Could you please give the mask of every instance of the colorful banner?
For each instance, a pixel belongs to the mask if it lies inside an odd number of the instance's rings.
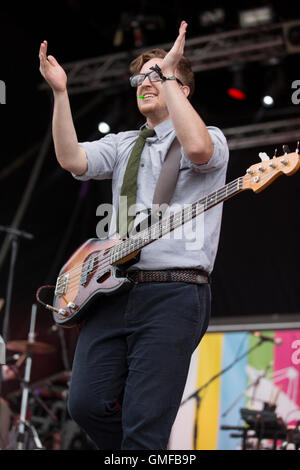
[[[250,332],[226,333],[207,333],[193,355],[181,406],[172,430],[168,449],[227,450],[241,449],[242,440],[230,436],[236,431],[220,430],[221,425],[234,426],[244,426],[245,423],[241,416],[240,409],[245,408],[252,410],[262,410],[265,403],[276,404],[276,415],[282,418],[285,424],[295,424],[300,418],[300,330],[260,331],[262,335],[272,338],[277,344],[271,341],[265,341],[258,345],[260,339]],[[187,399],[198,389],[198,400],[194,397]],[[225,371],[219,376],[221,370]]]

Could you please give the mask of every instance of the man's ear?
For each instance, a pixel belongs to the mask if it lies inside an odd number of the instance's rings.
[[[186,85],[185,85],[181,87],[183,92],[187,98],[188,98],[188,97],[190,93],[190,87]]]

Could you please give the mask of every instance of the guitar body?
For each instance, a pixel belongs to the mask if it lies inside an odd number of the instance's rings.
[[[54,320],[58,325],[66,327],[72,327],[81,321],[91,303],[100,295],[117,293],[119,291],[129,290],[132,286],[132,281],[126,278],[120,267],[111,265],[109,254],[110,248],[121,242],[118,238],[101,240],[95,238],[87,240],[84,244],[80,246],[62,268],[57,279],[53,306],[60,311],[53,312]],[[130,264],[136,263],[136,256],[138,252],[135,252],[131,258]],[[128,261],[125,266],[128,267]]]

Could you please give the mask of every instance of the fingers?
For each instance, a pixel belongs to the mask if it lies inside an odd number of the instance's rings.
[[[47,50],[48,44],[46,40],[45,40],[41,43],[39,52],[40,64],[41,68],[44,70],[46,66],[50,63],[53,66],[57,66],[59,65],[55,58],[52,56],[51,55],[47,56]]]
[[[182,35],[186,33],[187,25],[188,24],[184,21],[182,21],[179,28],[179,35]]]
[[[187,27],[187,23],[184,21],[182,21],[179,28],[179,34],[174,44],[175,44],[180,47],[185,40],[185,35]]]
[[[185,36],[187,25],[188,24],[184,21],[182,21],[180,25],[179,32],[179,34],[176,39],[171,50],[173,52],[178,54],[183,55],[185,43]]]
[[[53,56],[49,55],[47,58],[51,65],[55,66],[59,65],[55,58]]]
[[[184,21],[182,21],[179,30],[178,43],[179,51],[182,55],[184,51],[185,41],[185,36],[187,27],[187,23]]]
[[[46,40],[42,42],[40,46],[39,55],[40,60],[45,61],[46,59],[47,49],[47,45],[48,45]]]
[[[182,21],[179,29],[179,36],[181,45],[183,43],[184,45],[186,31],[187,27],[187,23],[184,21]]]

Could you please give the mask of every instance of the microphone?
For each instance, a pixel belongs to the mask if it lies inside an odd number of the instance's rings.
[[[272,338],[261,334],[261,333],[257,331],[253,333],[251,333],[255,336],[265,341],[269,341],[278,346],[282,345],[283,342],[281,338]]]

